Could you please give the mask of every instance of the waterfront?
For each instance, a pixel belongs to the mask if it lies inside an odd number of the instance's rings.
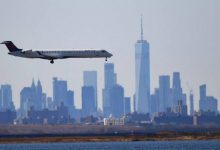
[[[206,141],[158,141],[128,142],[87,142],[67,143],[51,143],[21,144],[1,144],[0,146],[0,150],[8,150],[12,149],[21,150],[60,150],[60,149],[65,150],[98,150],[125,150],[123,149],[130,150],[177,150],[175,149],[184,150],[215,150],[220,149],[220,142],[217,140],[208,140]]]

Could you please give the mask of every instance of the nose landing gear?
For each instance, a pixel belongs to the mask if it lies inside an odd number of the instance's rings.
[[[54,62],[54,60],[51,60],[50,63],[53,64]]]

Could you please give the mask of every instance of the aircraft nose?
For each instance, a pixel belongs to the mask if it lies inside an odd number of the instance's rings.
[[[109,55],[109,57],[112,57],[113,56],[110,52]]]

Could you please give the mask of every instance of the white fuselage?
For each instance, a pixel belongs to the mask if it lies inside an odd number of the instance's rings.
[[[34,58],[38,58],[52,60],[57,59],[74,58],[108,58],[112,56],[112,54],[111,54],[105,50],[64,50],[50,51],[34,50],[36,51],[29,50],[25,50],[27,51],[23,51],[9,52],[10,55],[19,56],[17,57]]]

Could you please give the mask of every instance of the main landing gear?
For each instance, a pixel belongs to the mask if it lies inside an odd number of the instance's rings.
[[[106,56],[105,61],[107,61],[107,57]]]
[[[54,60],[51,60],[50,63],[53,64],[54,62]]]

